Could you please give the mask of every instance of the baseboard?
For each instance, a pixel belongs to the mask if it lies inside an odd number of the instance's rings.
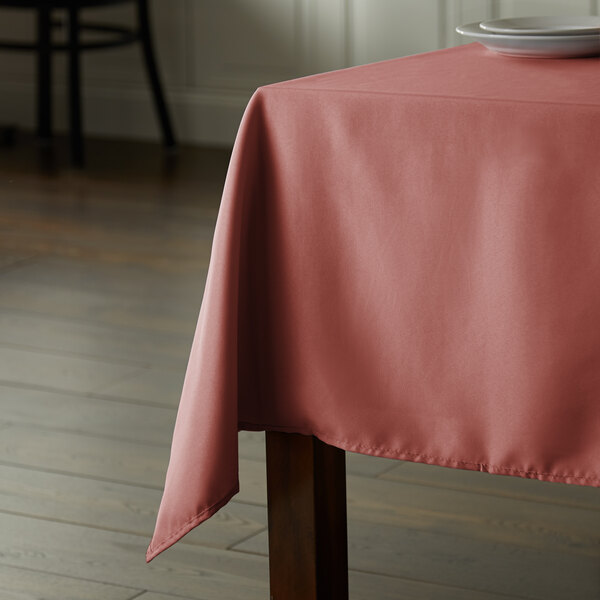
[[[168,103],[179,141],[201,145],[232,146],[245,107],[250,97],[251,93],[215,92],[201,92],[194,90],[168,90]],[[103,137],[150,140],[159,139],[160,135],[157,120],[154,112],[149,89],[133,87],[127,89],[86,87],[83,100],[84,129],[86,134]],[[0,125],[13,125],[33,130],[35,123],[35,88],[33,84],[13,82],[0,83]],[[54,110],[54,127],[57,132],[66,131],[67,117],[67,98],[65,87],[57,87],[53,92]]]

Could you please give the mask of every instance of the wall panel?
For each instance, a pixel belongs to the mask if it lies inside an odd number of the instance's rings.
[[[351,64],[362,64],[399,56],[434,50],[443,46],[440,39],[441,23],[445,16],[437,0],[350,0],[349,5],[349,14],[350,60]]]
[[[210,0],[197,0],[192,5],[190,23],[193,34],[191,38],[191,49],[193,60],[193,79],[191,83],[194,87],[240,90],[246,90],[256,87],[257,82],[266,83],[292,77],[302,71],[302,14],[303,6],[301,0],[221,0],[217,2]]]
[[[185,141],[225,145],[231,144],[245,105],[256,87],[271,82],[328,70],[457,45],[466,42],[453,31],[458,24],[495,17],[543,14],[598,14],[600,0],[154,0],[151,4],[155,24],[157,49],[170,103],[180,138]],[[84,62],[85,131],[92,134],[156,139],[158,133],[138,47],[88,55]],[[34,126],[34,57],[2,52],[0,56],[0,124],[15,123],[28,129]],[[0,37],[32,38],[34,19],[24,11],[0,9]],[[64,128],[66,121],[64,62],[63,58],[55,60],[55,115],[58,128]],[[133,19],[131,6],[88,11],[88,19],[131,23]]]
[[[586,0],[497,0],[499,8],[499,16],[503,18],[506,17],[527,16],[544,15],[584,15],[595,14],[595,1]]]

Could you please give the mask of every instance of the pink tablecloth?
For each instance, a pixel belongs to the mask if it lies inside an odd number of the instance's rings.
[[[238,491],[237,429],[276,430],[309,434],[349,451],[460,468],[591,486],[600,486],[600,59],[538,60],[500,57],[474,44],[305,78],[258,89],[247,108],[232,157],[214,241],[210,271],[179,410],[165,490],[148,559],[154,557],[220,508]]]

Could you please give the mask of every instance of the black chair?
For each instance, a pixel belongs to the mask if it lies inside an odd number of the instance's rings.
[[[37,10],[37,39],[34,43],[7,41],[0,41],[0,49],[20,51],[33,51],[37,53],[38,96],[37,101],[37,133],[40,138],[48,140],[52,137],[52,100],[51,96],[52,54],[56,51],[68,52],[69,88],[69,114],[71,157],[74,165],[82,166],[84,162],[80,76],[80,55],[82,51],[106,49],[141,42],[147,71],[153,93],[154,101],[161,127],[165,146],[174,148],[176,141],[161,85],[153,48],[148,7],[148,0],[0,0],[0,6]],[[80,11],[84,8],[121,4],[134,1],[137,9],[137,26],[133,28],[115,25],[87,24],[80,21]],[[68,41],[64,43],[54,43],[52,29],[62,24],[53,20],[53,12],[59,8],[67,12]],[[86,42],[81,40],[81,34],[86,31],[101,33],[103,39]]]

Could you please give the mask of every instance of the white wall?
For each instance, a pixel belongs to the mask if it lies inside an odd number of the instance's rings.
[[[243,109],[255,88],[262,84],[327,70],[456,45],[462,42],[454,31],[457,24],[493,17],[542,14],[599,14],[600,0],[153,0],[156,45],[169,99],[179,138],[189,142],[227,145],[232,143]],[[130,47],[87,54],[84,63],[85,96],[84,113],[86,132],[98,135],[155,139],[158,134],[138,48]],[[0,57],[0,124],[14,123],[27,128],[33,128],[34,102],[34,65],[32,56],[1,52]],[[33,21],[29,11],[0,9],[0,37],[22,38],[33,36]],[[58,128],[64,128],[66,111],[64,79],[64,58],[55,59],[55,115]],[[132,22],[133,12],[129,6],[87,10],[88,20]]]

